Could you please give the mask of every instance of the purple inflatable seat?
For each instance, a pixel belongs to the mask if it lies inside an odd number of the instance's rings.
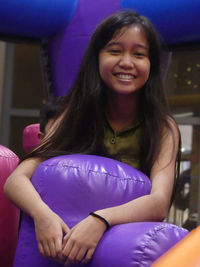
[[[144,174],[128,165],[115,160],[98,156],[84,155],[68,155],[53,158],[43,162],[39,165],[32,178],[32,182],[41,197],[67,224],[71,228],[81,220],[88,216],[89,212],[104,208],[122,204],[131,200],[150,193],[151,187],[150,181]],[[127,267],[132,266],[137,267],[149,266],[160,256],[187,234],[187,230],[174,225],[162,222],[139,222],[135,223],[123,224],[111,227],[103,236],[96,250],[92,260],[87,266],[92,267]],[[57,267],[61,265],[51,260],[42,257],[38,251],[33,222],[30,217],[24,214],[20,231],[15,260],[14,267]]]

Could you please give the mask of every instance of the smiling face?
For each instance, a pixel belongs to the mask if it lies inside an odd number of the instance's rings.
[[[150,71],[149,46],[144,31],[138,26],[134,25],[125,29],[123,28],[119,33],[115,34],[113,38],[108,43],[100,52],[99,57],[99,70],[101,78],[109,89],[119,94],[132,94],[142,88],[148,79]]]

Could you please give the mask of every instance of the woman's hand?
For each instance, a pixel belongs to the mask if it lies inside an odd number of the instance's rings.
[[[106,229],[105,225],[102,221],[97,218],[90,216],[87,217],[87,218],[83,220],[73,227],[69,233],[64,237],[63,248],[63,259],[65,266],[71,265],[72,264],[83,263],[83,264],[87,263],[91,259],[96,248],[100,240]]]
[[[42,256],[52,258],[57,261],[61,262],[62,260],[62,250],[63,234],[66,234],[70,232],[70,230],[63,220],[47,206],[41,210],[41,211],[34,219],[36,236],[39,250],[42,255]]]

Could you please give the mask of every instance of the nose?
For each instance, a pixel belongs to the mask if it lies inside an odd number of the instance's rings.
[[[119,64],[119,66],[125,69],[130,69],[134,67],[134,64],[132,56],[129,54],[123,54],[120,59]]]

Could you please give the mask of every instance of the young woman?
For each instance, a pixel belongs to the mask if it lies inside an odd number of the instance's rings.
[[[56,214],[43,202],[31,183],[31,178],[37,166],[44,160],[60,154],[73,154],[77,153],[102,155],[120,160],[146,173],[152,182],[152,189],[150,194],[119,206],[98,210],[95,213],[105,219],[111,226],[124,223],[140,221],[159,221],[164,219],[167,213],[174,185],[176,159],[179,148],[179,132],[176,124],[169,113],[160,76],[160,41],[154,28],[147,18],[130,11],[121,11],[105,19],[97,28],[92,37],[86,52],[75,83],[70,93],[66,98],[62,108],[52,128],[43,141],[41,145],[26,157],[8,179],[5,186],[5,193],[15,204],[32,217],[34,221],[39,250],[43,256],[50,257],[60,261],[67,265],[79,262],[85,263],[90,260],[106,228],[106,224],[100,219],[90,215],[70,229],[60,217]],[[63,233],[66,234],[63,240]]]

